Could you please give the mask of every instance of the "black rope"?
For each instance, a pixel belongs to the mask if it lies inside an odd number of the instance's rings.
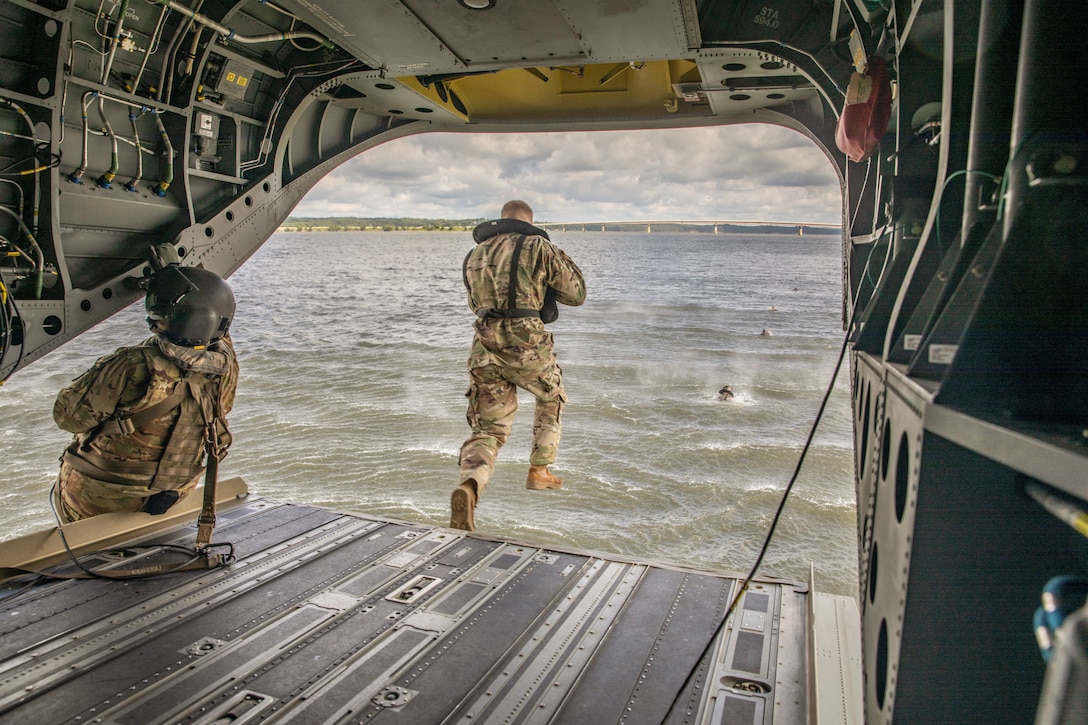
[[[57,523],[57,532],[71,563],[85,575],[66,575],[55,570],[64,564],[59,564],[51,570],[44,571],[22,570],[25,574],[33,574],[38,578],[31,581],[31,585],[52,579],[62,580],[80,578],[90,578],[123,581],[148,578],[182,571],[203,568],[216,568],[229,565],[236,560],[232,543],[227,542],[210,545],[203,550],[199,550],[176,544],[155,544],[146,546],[149,550],[154,549],[162,551],[172,550],[185,553],[190,558],[174,565],[153,565],[140,568],[109,573],[89,568],[83,564],[70,546],[65,534],[63,523],[57,510],[55,497],[57,484],[55,482],[50,495],[50,507]],[[82,556],[104,555],[133,550],[139,547],[126,547],[122,549],[108,549],[88,552]],[[223,555],[210,555],[207,550],[213,548],[227,548],[227,553]],[[202,560],[206,563],[199,566],[193,566]]]
[[[848,328],[830,381],[799,457],[792,475],[784,491],[755,563],[741,584],[729,607],[719,623],[714,629],[675,696],[667,712],[667,716],[671,714],[678,704],[681,697],[691,684],[699,668],[699,664],[707,655],[741,599],[762,563],[786,504],[800,471],[832,392],[848,346],[851,334]]]

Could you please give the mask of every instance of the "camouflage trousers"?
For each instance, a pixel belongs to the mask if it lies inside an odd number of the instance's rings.
[[[522,388],[536,397],[530,465],[549,465],[555,462],[561,431],[560,413],[567,397],[562,385],[561,370],[553,358],[541,369],[512,369],[493,364],[470,369],[470,385],[466,395],[468,402],[467,420],[472,430],[472,435],[460,448],[460,483],[472,478],[476,481],[477,497],[482,496],[493,472],[498,452],[508,439],[517,408],[517,388]]]
[[[101,481],[90,477],[74,469],[66,463],[62,463],[54,495],[54,503],[61,521],[66,523],[106,513],[117,512],[137,512],[142,511],[150,496],[156,492],[143,485],[132,486]],[[184,499],[198,484],[203,477],[199,475],[178,489],[179,497]]]

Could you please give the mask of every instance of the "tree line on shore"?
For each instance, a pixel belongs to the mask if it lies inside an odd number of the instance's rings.
[[[324,217],[290,217],[279,226],[280,231],[291,232],[399,231],[470,231],[486,219],[481,218],[471,219],[426,219],[403,217],[390,218]],[[603,224],[598,223],[576,224],[566,224],[566,232],[587,232],[645,232],[645,225],[637,222]],[[757,225],[724,224],[716,226],[718,233],[777,234],[796,232],[797,225]],[[715,233],[715,226],[706,224],[654,224],[652,228],[654,233]],[[841,229],[837,227],[811,227],[805,226],[804,235],[840,235]],[[558,224],[540,221],[538,225],[547,225],[554,230]]]
[[[332,232],[351,231],[458,231],[471,230],[485,219],[426,219],[399,217],[391,218],[321,217],[316,218],[304,217],[290,217],[280,225],[280,231],[328,231]]]

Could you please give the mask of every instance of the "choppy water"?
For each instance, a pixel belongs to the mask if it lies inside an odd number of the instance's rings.
[[[569,398],[556,473],[566,481],[562,492],[530,492],[525,489],[533,400],[523,393],[521,410],[476,519],[481,533],[746,573],[752,565],[830,378],[842,339],[840,319],[840,242],[834,237],[555,232],[552,237],[580,263],[590,294],[583,308],[563,308],[552,328]],[[467,356],[472,320],[461,282],[461,260],[472,243],[467,233],[277,233],[231,279],[239,304],[233,332],[242,370],[238,396],[230,421],[236,442],[221,468],[221,476],[242,475],[257,494],[432,524],[448,523],[449,493],[457,479],[457,450],[469,432],[464,418]],[[0,445],[7,465],[0,497],[7,513],[4,539],[52,524],[46,496],[69,436],[51,423],[55,392],[107,351],[145,338],[142,307],[136,305],[12,377],[0,391]],[[843,371],[760,574],[805,580],[812,562],[822,591],[856,594],[855,510],[847,375]],[[717,401],[717,390],[728,382],[737,394],[732,402]]]

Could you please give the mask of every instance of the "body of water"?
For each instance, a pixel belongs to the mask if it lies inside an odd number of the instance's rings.
[[[843,336],[841,328],[841,245],[835,236],[594,233],[554,232],[551,237],[577,261],[587,278],[588,300],[581,308],[562,307],[552,330],[570,401],[563,411],[563,438],[554,472],[566,481],[561,491],[526,491],[533,400],[527,393],[475,519],[482,534],[743,573],[753,564],[831,376]],[[465,419],[468,353],[474,317],[466,304],[460,262],[473,243],[468,232],[277,233],[230,279],[239,305],[232,330],[242,370],[230,424],[236,442],[219,470],[222,477],[242,476],[256,494],[430,524],[447,525],[460,445],[470,432]],[[135,305],[11,377],[0,391],[5,484],[0,491],[8,516],[5,539],[53,524],[47,496],[69,435],[52,424],[55,393],[103,354],[147,337],[142,305]],[[804,581],[813,563],[821,590],[854,596],[857,588],[852,436],[847,374],[843,371],[760,574]],[[735,399],[719,402],[717,390],[732,384]]]

